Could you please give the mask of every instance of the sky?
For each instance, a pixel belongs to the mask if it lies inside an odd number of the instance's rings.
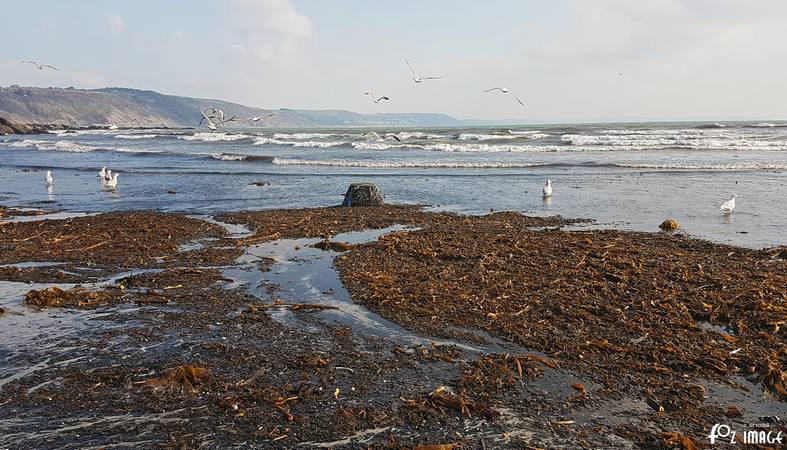
[[[265,108],[344,109],[360,112],[438,112],[464,119],[534,121],[787,119],[787,2],[780,0],[421,0],[379,1],[357,0],[134,0],[28,0],[24,2],[4,2],[0,39],[5,43],[0,62],[0,85],[49,86],[87,88],[118,86],[148,89],[170,94],[219,99]],[[405,56],[422,75],[442,75],[444,79],[417,84],[412,81]],[[510,95],[480,92],[497,85],[508,88],[525,101],[523,108]],[[40,71],[19,61],[30,59],[59,67],[59,72]],[[375,104],[362,93],[369,90],[392,100]]]

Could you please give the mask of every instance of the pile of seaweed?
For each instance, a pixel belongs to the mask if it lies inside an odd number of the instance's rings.
[[[732,383],[733,376],[746,377],[783,402],[787,397],[787,335],[787,264],[763,251],[748,250],[672,235],[598,230],[590,231],[535,230],[521,225],[515,217],[497,214],[449,222],[421,223],[421,230],[398,232],[382,237],[379,241],[361,245],[336,260],[344,281],[355,301],[411,329],[448,337],[462,335],[459,330],[479,330],[543,353],[593,376],[606,387],[641,393],[657,411],[684,409],[702,402],[702,387],[696,384],[698,378]]]

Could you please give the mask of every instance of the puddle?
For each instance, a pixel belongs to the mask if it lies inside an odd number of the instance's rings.
[[[0,317],[0,327],[2,331],[2,340],[0,340],[0,390],[6,384],[47,367],[65,365],[83,358],[77,354],[78,347],[66,345],[88,331],[94,331],[98,328],[105,329],[130,326],[130,324],[96,320],[117,312],[126,306],[116,305],[96,310],[82,310],[59,308],[49,308],[37,309],[24,306],[22,300],[28,291],[57,287],[64,290],[74,288],[78,284],[64,283],[29,283],[1,281],[0,286],[0,306],[8,312]],[[117,274],[105,280],[95,283],[86,283],[78,285],[91,289],[98,289],[108,285],[116,284],[118,280],[131,275],[161,270],[137,270]]]
[[[27,222],[45,220],[60,220],[72,218],[89,216],[99,214],[97,213],[85,213],[63,212],[54,212],[54,213],[26,216],[14,216],[1,220],[0,223]]]
[[[333,265],[333,260],[340,252],[310,247],[322,239],[283,239],[250,246],[237,261],[238,265],[224,270],[223,276],[235,281],[226,287],[233,288],[245,285],[250,293],[265,303],[281,300],[287,303],[301,303],[327,305],[337,308],[312,313],[339,324],[349,326],[357,333],[385,338],[401,345],[429,345],[433,342],[446,345],[454,345],[472,351],[489,351],[490,349],[449,340],[439,340],[413,333],[354,302],[342,284],[338,273]],[[400,225],[383,229],[344,233],[332,237],[331,241],[352,244],[368,243],[388,233],[413,229]],[[273,308],[267,311],[274,319],[287,326],[305,326],[291,310]],[[259,265],[273,261],[268,271],[261,271]],[[273,285],[279,286],[274,290],[268,289]]]
[[[194,218],[202,220],[212,224],[220,226],[226,230],[229,234],[228,238],[238,239],[248,237],[254,234],[250,229],[245,226],[241,224],[234,224],[220,221],[210,216],[205,216],[195,215],[193,216],[187,216]]]
[[[761,423],[760,417],[776,415],[782,417],[787,417],[787,404],[776,399],[764,391],[760,383],[753,384],[742,377],[731,377],[733,381],[750,390],[749,392],[731,387],[727,385],[706,380],[701,383],[705,388],[705,405],[714,405],[725,409],[731,405],[736,405],[742,414],[742,421],[750,423]]]
[[[705,321],[701,321],[696,324],[704,330],[707,331],[730,336],[734,335],[734,332],[728,328],[720,325],[715,325]]]
[[[6,264],[0,265],[0,269],[5,268],[11,268],[26,269],[33,268],[50,267],[64,265],[60,262],[21,262],[23,263]]]

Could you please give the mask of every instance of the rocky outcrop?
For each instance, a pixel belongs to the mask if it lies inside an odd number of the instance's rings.
[[[371,183],[352,183],[349,187],[346,193],[342,206],[350,206],[354,207],[361,206],[380,206],[384,204],[383,199],[377,186]]]
[[[10,122],[4,118],[0,117],[0,135],[21,134],[47,134],[48,132],[45,128],[39,125],[33,125],[15,124]]]

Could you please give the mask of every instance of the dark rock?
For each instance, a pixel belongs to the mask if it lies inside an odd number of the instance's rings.
[[[342,206],[350,206],[354,207],[359,206],[380,206],[384,204],[382,196],[377,186],[371,183],[352,183],[349,187],[346,193]]]
[[[4,118],[0,117],[0,135],[21,134],[48,134],[48,131],[44,127],[37,125],[33,125],[15,124],[10,122]]]

